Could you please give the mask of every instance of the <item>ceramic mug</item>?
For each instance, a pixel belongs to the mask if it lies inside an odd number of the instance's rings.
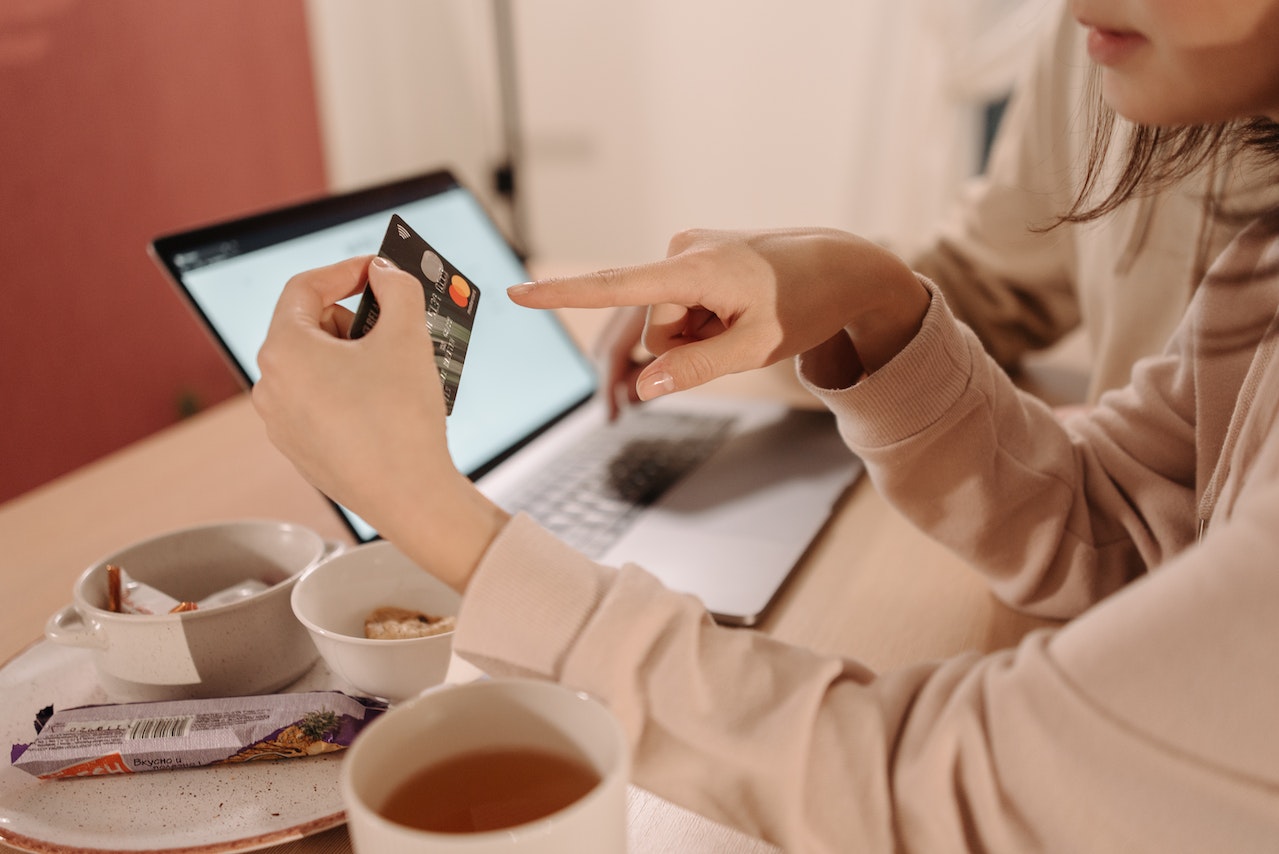
[[[485,679],[433,689],[383,715],[360,734],[343,762],[341,788],[351,837],[356,854],[462,854],[560,854],[567,851],[589,851],[595,854],[624,854],[627,845],[626,800],[630,764],[628,749],[620,724],[607,708],[591,698],[554,683],[520,679]],[[455,767],[460,759],[506,751],[540,751],[574,764],[582,763],[593,776],[588,790],[554,812],[497,829],[437,831],[418,829],[387,817],[391,805],[424,771]],[[482,799],[466,807],[471,814],[496,815],[508,808],[503,802]],[[508,794],[510,801],[529,796],[525,793]],[[461,776],[449,788],[462,789]]]
[[[318,655],[308,633],[292,614],[289,594],[301,573],[342,547],[325,542],[317,533],[295,524],[265,520],[238,520],[186,528],[146,539],[110,554],[84,571],[73,587],[72,602],[51,616],[45,626],[46,637],[55,643],[91,649],[99,678],[109,697],[116,702],[232,696],[273,692],[296,680],[313,665]],[[195,602],[250,580],[258,591],[215,606],[181,613],[131,614],[108,611],[107,565],[119,565],[132,579],[182,601]]]

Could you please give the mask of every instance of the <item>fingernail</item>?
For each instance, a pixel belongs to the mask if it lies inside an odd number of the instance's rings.
[[[529,282],[514,285],[507,288],[507,292],[508,296],[515,297],[524,295],[532,291],[535,287],[534,283]]]
[[[387,259],[381,256],[375,256],[372,261],[373,265],[383,269],[393,269],[394,265]]]
[[[637,383],[637,389],[640,399],[646,401],[659,396],[667,394],[676,390],[674,380],[670,374],[663,372],[658,372],[642,376]]]

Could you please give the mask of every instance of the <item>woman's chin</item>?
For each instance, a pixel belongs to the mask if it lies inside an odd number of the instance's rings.
[[[1103,98],[1110,108],[1121,117],[1137,125],[1156,127],[1172,127],[1213,123],[1229,119],[1233,116],[1219,114],[1209,115],[1207,110],[1200,112],[1185,109],[1184,105],[1170,103],[1160,96],[1141,91],[1121,80],[1116,80],[1111,72],[1103,70]]]

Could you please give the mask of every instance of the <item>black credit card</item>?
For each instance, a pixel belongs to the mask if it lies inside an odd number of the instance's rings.
[[[417,278],[422,285],[426,299],[426,323],[434,344],[435,357],[444,391],[446,414],[451,414],[456,398],[480,295],[478,288],[420,236],[399,215],[393,215],[378,254]],[[373,328],[378,318],[379,308],[371,289],[366,285],[349,334],[352,339],[360,338]]]

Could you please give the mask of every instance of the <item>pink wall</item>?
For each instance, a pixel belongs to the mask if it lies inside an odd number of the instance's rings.
[[[0,5],[0,288],[4,298],[0,334],[0,502],[176,421],[188,401],[205,407],[236,392],[238,385],[194,319],[146,255],[145,246],[154,235],[322,192],[324,173],[302,0],[5,0]]]

